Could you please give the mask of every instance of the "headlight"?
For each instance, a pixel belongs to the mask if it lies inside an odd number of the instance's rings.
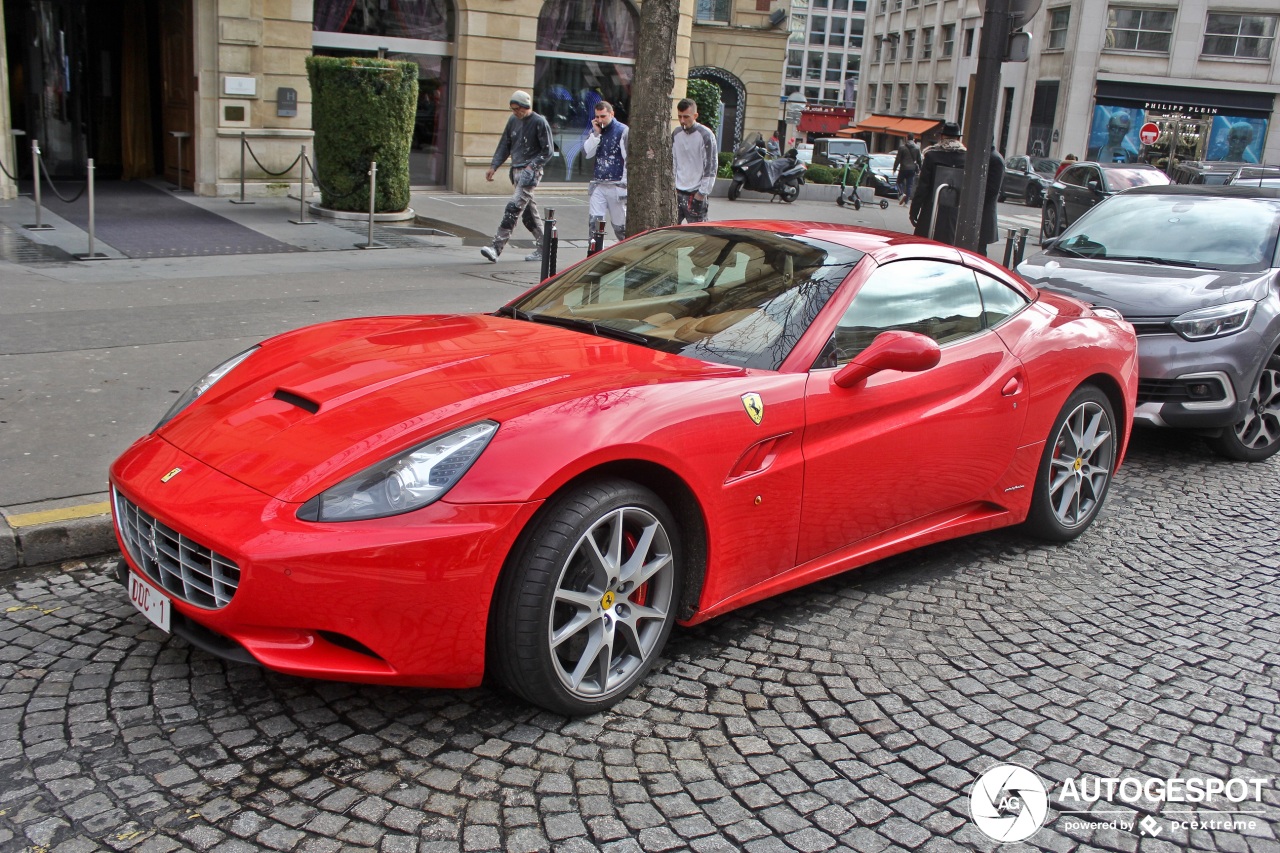
[[[235,356],[216,367],[179,397],[153,429],[153,432],[165,425],[228,373],[257,350],[259,346],[255,346]]]
[[[1178,334],[1188,340],[1203,340],[1232,335],[1247,328],[1251,320],[1257,304],[1254,300],[1245,300],[1184,313],[1170,323]]]
[[[498,428],[494,421],[480,421],[437,437],[353,476],[307,501],[296,514],[299,519],[309,521],[348,521],[378,518],[416,510],[440,498],[461,478],[482,452]]]

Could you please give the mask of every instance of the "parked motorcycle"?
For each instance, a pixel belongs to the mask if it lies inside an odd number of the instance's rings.
[[[805,165],[801,162],[795,149],[789,149],[783,157],[767,159],[765,149],[757,133],[737,148],[731,166],[733,178],[728,191],[728,199],[732,201],[738,198],[743,187],[756,192],[766,193],[779,198],[784,202],[791,203],[798,197],[800,186],[805,183]]]

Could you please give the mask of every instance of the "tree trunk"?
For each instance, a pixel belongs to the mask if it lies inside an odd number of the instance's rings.
[[[675,83],[674,71],[680,8],[680,0],[644,0],[641,6],[636,52],[637,57],[631,103],[628,160],[628,195],[627,234],[632,235],[648,229],[674,224],[677,216],[671,144],[672,95]]]

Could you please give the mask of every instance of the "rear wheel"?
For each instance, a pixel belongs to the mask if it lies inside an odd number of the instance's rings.
[[[1221,435],[1209,441],[1215,450],[1226,457],[1239,461],[1255,462],[1265,460],[1280,450],[1280,352],[1270,356],[1249,396],[1249,409],[1244,419],[1232,427],[1224,429]]]
[[[997,201],[1001,203],[1005,202],[1007,198],[1006,194],[1002,191],[997,194]]]
[[[1042,209],[1042,236],[1045,238],[1051,238],[1057,236],[1061,229],[1061,224],[1059,212],[1056,204],[1052,203],[1048,203]]]
[[[674,625],[682,580],[679,528],[664,503],[650,490],[625,480],[607,480],[583,486],[552,502],[532,527],[500,579],[491,621],[490,666],[506,687],[532,703],[566,715],[588,714],[609,708],[627,695],[654,665]]]
[[[799,193],[799,186],[796,184],[788,184],[779,191],[780,198],[786,203],[791,203],[795,201]]]
[[[1038,184],[1029,184],[1026,189],[1025,196],[1025,201],[1028,206],[1037,207],[1041,207],[1044,201],[1043,190]]]
[[[887,200],[880,200],[880,208],[883,210],[888,210],[889,205]]]
[[[1103,504],[1116,463],[1117,439],[1113,409],[1106,395],[1093,385],[1081,385],[1068,399],[1051,429],[1037,473],[1032,502],[1025,527],[1033,534],[1052,541],[1066,542],[1077,537],[1091,524]]]
[[[733,201],[739,197],[742,186],[742,181],[735,180],[731,182],[727,192],[728,200]]]

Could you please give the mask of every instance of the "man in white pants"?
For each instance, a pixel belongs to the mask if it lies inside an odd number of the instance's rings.
[[[594,117],[588,138],[584,141],[583,150],[585,158],[594,159],[593,179],[589,185],[589,230],[594,235],[597,223],[608,219],[618,240],[625,239],[627,184],[627,151],[629,127],[614,118],[614,109],[610,103],[602,100],[596,103]]]

